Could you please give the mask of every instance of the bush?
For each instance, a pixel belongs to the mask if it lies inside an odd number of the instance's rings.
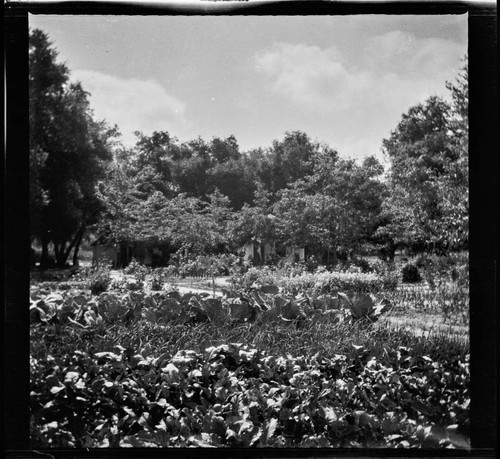
[[[269,267],[265,266],[261,268],[253,267],[251,268],[241,276],[233,276],[232,281],[233,284],[242,288],[251,288],[254,284],[265,285],[277,285],[279,276]]]
[[[93,295],[97,295],[104,292],[108,290],[111,284],[111,276],[110,272],[111,268],[111,263],[105,260],[98,263],[92,268],[88,271],[79,273],[82,276],[88,276],[88,285]]]
[[[286,262],[281,264],[279,268],[275,269],[276,275],[279,275],[281,277],[292,277],[296,276],[301,275],[307,272],[310,272],[310,266],[306,265],[308,264],[303,262],[294,263]],[[314,269],[321,269],[323,268],[318,266]]]
[[[338,271],[356,273],[356,272],[361,273],[370,273],[374,271],[372,265],[368,260],[361,258],[355,258],[339,263],[335,268],[335,270]]]
[[[388,269],[384,275],[378,275],[374,273],[361,273],[360,268],[354,267],[352,271],[326,271],[320,266],[315,273],[308,272],[306,267],[301,265],[286,265],[278,269],[273,269],[269,267],[253,268],[243,275],[232,279],[234,285],[241,288],[248,288],[255,284],[262,285],[276,285],[284,290],[295,294],[305,289],[311,292],[324,293],[335,293],[339,291],[349,293],[370,292],[374,293],[386,290],[394,290],[400,282],[396,273]]]
[[[353,261],[353,264],[361,269],[361,272],[366,273],[368,273],[373,272],[372,268],[370,264],[366,259],[360,258]]]
[[[107,291],[110,286],[111,282],[111,277],[109,272],[99,271],[92,275],[89,282],[89,287],[93,295],[99,295],[99,294]]]
[[[420,272],[418,268],[415,263],[409,262],[403,266],[401,273],[402,275],[402,281],[405,283],[416,283],[421,282],[422,278]]]
[[[420,270],[423,277],[431,289],[436,289],[442,284],[451,281],[457,284],[468,288],[469,276],[469,262],[467,253],[451,253],[445,256],[429,255],[421,255],[416,259],[415,264]]]
[[[124,270],[125,274],[133,275],[138,283],[143,283],[146,277],[149,272],[149,269],[135,259],[132,259],[128,266]]]
[[[217,276],[240,275],[244,274],[250,268],[250,263],[246,261],[241,257],[231,254],[201,255],[191,255],[185,256],[181,253],[177,253],[172,256],[168,271],[173,275],[177,275],[183,277],[208,277]]]
[[[158,291],[162,290],[167,278],[165,271],[161,268],[157,268],[152,271],[149,280],[150,287],[152,291]]]

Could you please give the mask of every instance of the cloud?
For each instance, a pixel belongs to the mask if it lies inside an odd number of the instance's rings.
[[[365,46],[363,60],[367,60],[369,64],[377,68],[379,73],[389,71],[409,75],[414,79],[419,77],[424,78],[435,77],[451,68],[458,68],[460,59],[466,51],[462,44],[455,41],[434,37],[425,39],[415,38],[412,34],[408,34],[401,31],[394,31],[373,37]]]
[[[90,103],[97,119],[104,119],[111,125],[117,124],[123,136],[123,144],[130,145],[134,144],[136,139],[133,132],[138,130],[148,134],[155,130],[164,130],[175,133],[176,128],[186,123],[186,106],[184,102],[169,94],[165,90],[159,83],[153,80],[125,79],[94,71],[84,70],[72,71],[72,78],[81,82],[84,89],[90,93]]]
[[[305,108],[312,108],[330,112],[371,108],[375,107],[404,110],[418,101],[418,97],[427,97],[437,92],[445,93],[445,81],[453,76],[448,72],[450,68],[459,68],[459,60],[464,53],[463,46],[450,40],[438,39],[412,39],[399,30],[375,37],[365,43],[360,53],[353,58],[347,50],[342,52],[333,46],[325,49],[315,46],[300,44],[278,43],[271,48],[255,54],[255,68],[264,78],[270,90]]]
[[[274,94],[275,104],[281,106],[282,113],[299,112],[308,116],[311,121],[311,132],[322,130],[342,154],[359,157],[367,153],[378,155],[382,139],[389,136],[391,130],[395,128],[401,117],[411,106],[423,102],[432,95],[449,96],[444,84],[448,80],[453,80],[461,65],[460,60],[466,52],[465,46],[454,41],[437,38],[416,38],[399,31],[375,36],[359,45],[345,49],[332,46],[328,48],[302,44],[278,43],[254,55],[254,67],[267,89],[270,100]]]
[[[315,106],[334,101],[337,106],[346,102],[345,98],[338,97],[346,86],[357,87],[365,87],[368,76],[361,72],[356,75],[350,75],[340,61],[340,56],[334,48],[323,50],[317,46],[311,46],[300,44],[295,45],[284,43],[274,45],[272,49],[257,54],[255,58],[256,69],[264,75],[273,91],[282,95],[299,104],[311,105]]]

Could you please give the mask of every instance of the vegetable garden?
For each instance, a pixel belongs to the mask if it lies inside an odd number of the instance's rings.
[[[436,283],[402,284],[396,271],[364,273],[352,268],[343,272],[317,271],[311,274],[297,267],[253,269],[233,276],[231,286],[221,290],[209,279],[204,280],[205,290],[193,286],[192,293],[178,287],[182,281],[169,278],[167,272],[136,266],[112,281],[108,268],[99,266],[65,279],[33,279],[31,291],[31,434],[33,447],[309,447],[469,448],[469,410],[468,273],[463,265],[459,276],[434,273]],[[421,325],[421,334],[404,326],[408,317],[439,316],[445,325],[434,329]]]
[[[94,118],[88,93],[80,83],[71,84],[69,67],[57,61],[58,53],[46,32],[34,28],[29,34],[30,264],[30,411],[32,448],[169,447],[312,447],[469,448],[469,262],[464,255],[469,248],[468,67],[466,56],[454,82],[446,82],[449,100],[436,96],[410,107],[380,146],[391,167],[387,169],[372,155],[357,161],[302,131],[289,131],[266,147],[242,151],[235,136],[180,140],[169,131],[135,132],[135,146],[122,144],[117,126]],[[93,251],[94,267],[81,268],[83,247]],[[420,257],[403,262],[395,261],[400,249]],[[100,254],[109,254],[117,271],[101,263]],[[378,260],[358,258],[369,253]]]

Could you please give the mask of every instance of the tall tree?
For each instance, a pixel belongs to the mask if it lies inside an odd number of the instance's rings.
[[[293,131],[291,132],[286,132],[283,140],[279,141],[275,140],[269,152],[272,174],[270,190],[275,193],[308,174],[311,170],[311,160],[317,149],[317,145],[313,143],[307,134],[301,131]]]
[[[30,175],[32,236],[40,238],[42,246],[41,267],[47,266],[49,242],[53,242],[56,265],[63,268],[73,248],[76,253],[87,225],[94,222],[101,208],[100,203],[96,197],[95,188],[97,181],[104,172],[106,163],[111,160],[111,140],[117,133],[103,122],[96,122],[88,102],[88,95],[79,83],[70,83],[68,67],[57,62],[57,53],[45,33],[37,29],[30,32],[29,51],[30,134],[30,164],[33,168]]]
[[[322,253],[327,251],[330,247],[329,240],[329,203],[326,195],[318,193],[309,193],[307,190],[303,181],[297,181],[288,188],[280,191],[278,200],[273,207],[277,218],[277,227],[280,243],[286,246],[299,247],[308,247],[309,250]]]
[[[385,204],[385,212],[388,224],[379,231],[395,243],[411,245],[420,250],[448,251],[466,246],[468,239],[468,119],[467,111],[468,101],[467,67],[464,66],[456,84],[447,83],[452,95],[452,105],[434,95],[424,103],[411,107],[388,138],[383,141],[383,150],[391,162],[389,181],[391,193]]]
[[[452,134],[450,138],[452,150],[456,159],[447,163],[445,173],[441,177],[438,187],[440,198],[440,209],[443,216],[441,225],[439,229],[448,247],[452,249],[467,246],[469,234],[469,154],[468,146],[469,138],[469,127],[468,104],[469,99],[468,84],[468,65],[466,56],[463,60],[463,66],[455,82],[447,82],[446,86],[450,90],[452,98],[451,117],[449,124]]]
[[[221,139],[217,137],[213,138],[210,145],[210,154],[214,162],[219,163],[225,163],[231,159],[235,160],[239,159],[241,155],[239,151],[239,147],[236,138],[232,135],[224,139]]]
[[[305,246],[325,257],[326,262],[336,264],[338,252],[353,253],[365,241],[369,239],[375,231],[383,197],[384,186],[379,177],[384,169],[375,158],[367,158],[361,166],[354,161],[340,158],[337,152],[325,145],[320,145],[310,161],[311,172],[302,180],[298,180],[279,193],[279,201],[274,205],[282,240],[287,245]]]
[[[175,137],[171,137],[169,133],[165,131],[155,131],[150,135],[144,135],[142,132],[136,131],[137,142],[134,149],[133,164],[135,171],[135,180],[139,189],[147,194],[151,194],[155,191],[159,191],[166,196],[172,196],[172,163],[182,159],[181,150]]]

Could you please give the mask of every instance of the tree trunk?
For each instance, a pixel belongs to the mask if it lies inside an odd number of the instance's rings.
[[[333,258],[332,263],[334,267],[336,266],[338,262],[337,249],[337,239],[336,232],[333,232],[332,234],[332,228],[330,225],[330,233],[332,236],[331,240],[332,244],[331,245],[333,248]]]
[[[71,251],[75,246],[81,239],[83,235],[84,227],[82,227],[76,234],[68,247],[66,248],[67,241],[59,242],[54,241],[54,248],[56,260],[56,266],[61,269],[65,267]]]
[[[55,251],[56,259],[56,266],[61,269],[65,267],[66,261],[68,256],[67,252],[65,252],[66,241],[59,243],[54,242]]]
[[[388,245],[388,258],[390,262],[393,262],[395,257],[396,245],[392,240],[391,240]]]
[[[83,225],[82,227],[78,233],[74,249],[73,260],[73,267],[78,267],[79,265],[78,254],[81,242],[83,238],[85,228]]]
[[[338,261],[338,259],[336,247],[334,247],[333,254],[333,258],[332,262],[334,267],[337,265]]]
[[[40,268],[42,270],[44,270],[48,268],[49,257],[49,253],[48,249],[49,239],[47,235],[43,234],[41,237],[42,253],[41,251]]]

